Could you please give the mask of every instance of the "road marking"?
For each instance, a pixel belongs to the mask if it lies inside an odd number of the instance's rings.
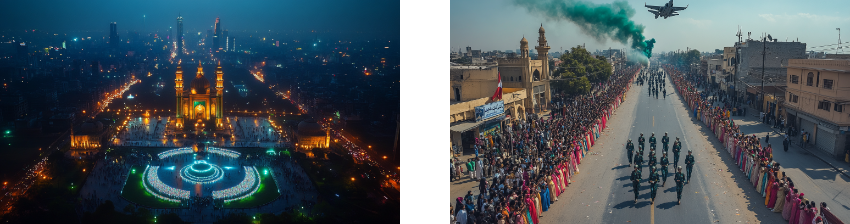
[[[654,204],[651,204],[651,224],[654,224]]]
[[[652,118],[652,125],[654,128],[654,115]]]

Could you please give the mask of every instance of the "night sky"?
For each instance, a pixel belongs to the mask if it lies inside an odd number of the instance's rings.
[[[316,30],[348,32],[399,32],[399,0],[315,1],[264,0],[258,1],[246,0],[180,1],[152,0],[140,1],[106,0],[80,1],[52,0],[30,0],[26,1],[3,1],[0,12],[0,31],[34,29],[50,32],[95,31],[108,31],[109,22],[117,22],[120,34],[129,30],[153,32],[158,30],[162,31],[175,26],[178,13],[184,17],[184,31],[212,29],[216,16],[221,17],[222,28],[234,31],[289,31]]]

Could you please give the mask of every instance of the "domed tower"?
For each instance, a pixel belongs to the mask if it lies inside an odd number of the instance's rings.
[[[544,78],[548,78],[548,52],[550,48],[548,45],[545,35],[545,31],[541,24],[540,28],[539,29],[538,46],[534,47],[537,51],[538,55],[538,60],[542,60],[543,66],[543,76]]]
[[[219,60],[216,70],[216,96],[214,105],[216,118],[216,128],[223,128],[222,118],[223,112],[223,92],[224,94],[223,87],[223,75],[222,68]]]
[[[182,60],[178,61],[175,81],[176,99],[176,120],[178,128],[183,126],[183,112],[182,108],[183,102],[183,95],[184,91],[183,86],[183,76],[181,64]]]
[[[199,63],[198,68],[196,76],[191,83],[191,93],[194,94],[208,94],[210,86],[210,84],[208,80],[204,77],[203,69],[201,64],[199,60]]]
[[[521,58],[525,58],[529,57],[528,41],[527,40],[525,37],[523,37],[520,42],[521,52],[520,51],[520,56]]]
[[[538,60],[541,60],[542,66],[540,80],[545,83],[542,87],[543,87],[543,92],[539,99],[540,102],[551,102],[551,95],[548,81],[550,78],[549,73],[550,75],[548,52],[550,49],[547,42],[545,35],[545,31],[541,24],[539,31],[538,44],[535,48],[538,54]],[[541,104],[545,107],[546,104]]]

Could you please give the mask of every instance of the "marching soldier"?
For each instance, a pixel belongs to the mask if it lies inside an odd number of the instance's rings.
[[[682,167],[680,166],[678,167],[677,168],[677,172],[674,179],[676,181],[676,185],[677,195],[678,204],[681,204],[681,195],[683,190],[685,178],[684,174],[682,174]]]
[[[689,182],[693,168],[695,161],[694,162],[694,157],[692,154],[692,150],[688,150],[688,155],[687,155],[685,160],[687,171],[687,179],[686,183],[690,183]]]
[[[661,166],[661,173],[663,181],[662,183],[662,187],[664,187],[666,183],[666,181],[668,174],[668,169],[669,161],[667,157],[667,152],[663,152],[662,155],[660,162]]]
[[[641,172],[639,166],[640,165],[635,165],[635,168],[631,175],[630,179],[633,183],[633,189],[635,197],[634,203],[635,202],[636,204],[639,195],[639,191],[641,178]]]
[[[654,131],[649,139],[649,141],[651,148],[655,148],[656,144],[656,139],[654,135]]]
[[[643,156],[642,158],[643,152],[643,150],[641,150],[640,149],[639,154],[635,154],[633,159],[634,165],[635,163],[638,167],[638,169],[642,170],[642,164],[644,161]]]
[[[656,196],[656,193],[658,188],[657,183],[659,180],[659,174],[655,167],[654,166],[650,166],[650,171],[651,173],[649,177],[649,182],[651,185],[651,204],[654,204],[654,200]]]
[[[673,145],[674,161],[674,167],[677,166],[680,157],[681,147],[681,142],[680,142],[678,137],[676,137],[676,140]]]
[[[664,152],[668,152],[668,148],[669,138],[666,132],[665,132],[664,136],[662,138],[663,148]]]
[[[654,149],[652,149],[649,154],[648,161],[648,166],[653,167],[655,167],[657,163],[656,154]]]
[[[631,139],[629,139],[629,143],[626,144],[626,149],[629,153],[629,165],[632,165],[632,157],[635,150],[635,145],[633,144]]]
[[[639,138],[638,139],[639,145],[641,146],[638,146],[642,149],[644,148],[645,144],[644,145],[645,141],[645,138],[644,138],[642,133],[641,133]]]

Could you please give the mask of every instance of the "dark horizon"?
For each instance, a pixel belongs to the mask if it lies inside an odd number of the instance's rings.
[[[399,2],[379,0],[330,2],[324,1],[291,2],[283,1],[252,3],[248,4],[239,1],[219,0],[204,3],[162,1],[158,0],[132,3],[124,2],[97,0],[84,3],[69,1],[53,1],[37,0],[33,1],[7,2],[0,11],[0,20],[9,21],[0,25],[0,31],[40,30],[61,33],[85,31],[108,31],[108,23],[117,22],[119,34],[129,32],[147,32],[166,31],[171,27],[176,28],[176,19],[179,15],[184,18],[184,31],[213,29],[216,17],[221,18],[222,30],[249,32],[253,31],[280,32],[305,31],[394,33],[398,36],[399,28]]]

